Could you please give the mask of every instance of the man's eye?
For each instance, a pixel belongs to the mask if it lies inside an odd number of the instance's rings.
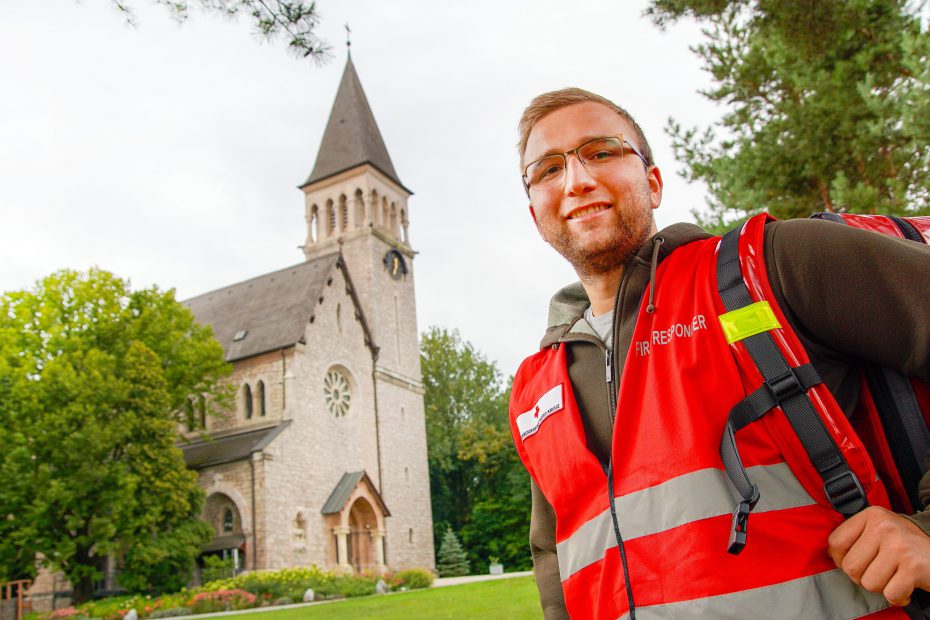
[[[584,160],[587,162],[601,162],[615,158],[620,157],[622,153],[621,150],[613,148],[596,148],[583,154]]]
[[[562,165],[553,163],[544,167],[540,173],[541,178],[547,178],[554,175],[560,174],[562,171]]]

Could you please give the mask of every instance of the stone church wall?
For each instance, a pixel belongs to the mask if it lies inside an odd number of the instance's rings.
[[[292,425],[266,449],[268,511],[265,516],[268,529],[269,568],[308,564],[331,565],[334,561],[332,529],[325,524],[321,509],[344,473],[365,470],[376,481],[378,471],[375,437],[370,353],[364,343],[364,336],[341,272],[333,270],[331,282],[323,289],[323,300],[313,309],[313,322],[307,325],[306,345],[298,345],[288,369],[294,378],[290,380],[286,415]],[[334,366],[347,371],[352,385],[350,410],[345,417],[337,419],[327,410],[323,387],[325,374]]]

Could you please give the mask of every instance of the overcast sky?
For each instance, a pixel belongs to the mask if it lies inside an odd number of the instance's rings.
[[[663,32],[641,16],[647,2],[536,0],[532,2],[378,0],[320,0],[321,34],[332,46],[332,58],[322,68],[290,56],[282,43],[268,44],[255,37],[246,18],[235,21],[196,13],[183,26],[171,20],[166,9],[135,0],[139,26],[130,28],[108,0],[6,0],[0,10],[0,291],[22,289],[57,269],[99,266],[131,279],[133,287],[175,288],[180,300],[302,261],[304,196],[297,188],[311,171],[345,61],[345,22],[352,27],[352,57],[399,177],[414,193],[409,207],[420,331],[433,324],[456,329],[509,374],[536,347],[545,327],[547,302],[554,290],[575,279],[573,271],[537,234],[528,214],[517,168],[515,125],[524,106],[539,92],[574,85],[598,92],[626,107],[642,124],[665,176],[665,198],[657,216],[660,227],[691,218],[689,210],[704,205],[703,188],[681,181],[664,128],[669,115],[687,125],[707,125],[721,112],[696,92],[710,84],[689,47],[701,39],[695,24],[679,24]]]

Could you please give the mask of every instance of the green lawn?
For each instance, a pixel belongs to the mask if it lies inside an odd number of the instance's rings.
[[[538,620],[542,618],[533,577],[521,577],[372,597],[368,597],[303,608],[259,612],[233,617],[237,620],[312,620],[316,619],[337,620],[399,620],[422,619],[451,620],[498,619],[519,620]]]

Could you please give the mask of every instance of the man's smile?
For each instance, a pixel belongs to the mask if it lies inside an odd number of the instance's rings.
[[[573,220],[585,217],[602,211],[611,208],[611,203],[603,202],[589,204],[574,208],[567,214],[566,219],[569,220]]]

